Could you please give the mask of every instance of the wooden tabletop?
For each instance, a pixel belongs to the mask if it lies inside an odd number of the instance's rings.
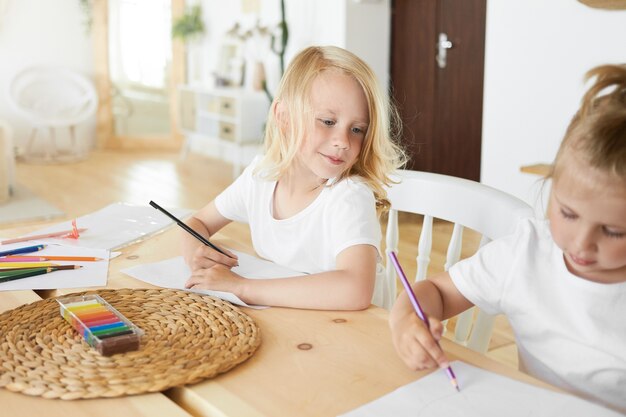
[[[372,306],[367,310],[355,312],[321,311],[275,308],[258,310],[247,308],[241,309],[253,318],[261,330],[262,344],[250,359],[226,373],[194,385],[174,388],[162,393],[111,399],[66,401],[41,399],[0,389],[0,403],[9,416],[24,416],[40,415],[66,417],[71,415],[108,416],[246,416],[332,416],[343,413],[383,395],[428,373],[409,371],[397,356],[392,346],[386,310]],[[123,274],[120,270],[134,265],[162,260],[179,255],[179,229],[170,229],[145,241],[123,249],[121,255],[111,261],[107,288],[145,288],[151,286]],[[457,359],[511,377],[540,385],[545,385],[517,371],[447,340],[443,338],[442,345],[452,360]],[[40,299],[78,291],[82,289],[62,289],[51,291],[18,291],[0,292],[0,312]],[[231,240],[224,234],[215,241],[223,246],[250,251],[247,247]],[[14,237],[28,230],[22,229],[0,230],[1,237]]]

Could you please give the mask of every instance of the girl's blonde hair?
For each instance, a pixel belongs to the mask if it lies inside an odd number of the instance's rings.
[[[306,48],[296,55],[289,65],[280,83],[274,100],[269,111],[265,134],[265,155],[257,170],[262,171],[271,179],[275,180],[287,172],[303,142],[305,135],[305,129],[313,123],[310,100],[311,85],[317,76],[324,71],[337,70],[354,78],[362,88],[367,101],[369,112],[369,124],[364,141],[356,162],[336,179],[336,183],[350,176],[360,176],[373,190],[379,208],[385,209],[389,207],[385,187],[391,183],[390,174],[395,170],[403,166],[406,160],[404,152],[396,143],[400,130],[399,116],[394,106],[389,102],[388,95],[381,91],[375,75],[368,65],[354,54],[342,48],[331,46],[316,46]],[[277,120],[276,107],[281,100],[287,105],[288,111],[278,117],[287,117],[282,121]],[[281,125],[289,128],[281,130]]]
[[[585,79],[588,80],[595,77],[595,81],[583,97],[581,107],[574,116],[567,130],[556,156],[550,176],[557,178],[561,170],[561,160],[564,154],[570,150],[574,151],[588,163],[592,166],[626,181],[626,64],[619,65],[605,65],[594,68],[587,73]]]

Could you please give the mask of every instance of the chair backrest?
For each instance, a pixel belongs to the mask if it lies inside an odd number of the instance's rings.
[[[398,212],[407,212],[423,215],[423,222],[417,246],[416,260],[417,264],[416,280],[425,279],[429,263],[432,246],[432,233],[433,219],[440,219],[453,223],[454,227],[447,251],[445,270],[460,260],[464,226],[482,234],[480,246],[488,242],[513,232],[519,219],[533,216],[533,209],[527,204],[519,199],[504,192],[474,181],[438,174],[400,169],[394,179],[397,183],[388,188],[388,198],[391,202],[386,235],[386,252],[398,251],[399,232],[398,227]],[[486,352],[493,325],[493,317],[471,310],[457,317],[454,340],[480,352]],[[396,276],[392,263],[386,262],[386,287],[384,293],[384,307],[390,307],[395,299],[396,293]]]
[[[9,87],[9,101],[16,111],[36,125],[51,127],[61,127],[75,125],[83,121],[95,113],[98,103],[98,97],[92,82],[83,76],[73,71],[62,68],[40,66],[25,68],[16,74]]]

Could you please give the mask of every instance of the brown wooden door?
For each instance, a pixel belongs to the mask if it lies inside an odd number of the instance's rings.
[[[404,124],[403,143],[411,158],[408,168],[416,170],[434,172],[466,178],[478,181],[480,177],[485,24],[486,0],[394,0],[392,10],[391,84],[392,92]],[[453,46],[447,50],[446,68],[440,68],[436,61],[439,33],[445,33]]]

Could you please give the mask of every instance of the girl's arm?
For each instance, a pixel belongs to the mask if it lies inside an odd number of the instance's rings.
[[[439,366],[445,369],[448,365],[448,361],[444,353],[438,344],[443,332],[442,320],[452,317],[470,308],[472,304],[459,292],[448,273],[444,272],[428,279],[412,284],[413,290],[424,312],[429,319],[430,331],[417,315],[406,293],[402,292],[393,306],[390,317],[390,326],[394,345],[399,355],[409,368],[416,370]]]
[[[186,283],[186,288],[198,288],[232,292],[245,302],[249,304],[328,310],[360,310],[369,307],[375,285],[377,250],[374,246],[364,244],[351,246],[340,253],[337,257],[337,270],[297,277],[277,279],[246,279],[217,264],[213,268],[197,271]]]
[[[185,261],[192,271],[209,268],[216,264],[224,265],[229,268],[237,265],[237,261],[236,256],[224,248],[219,248],[231,256],[230,258],[205,245],[190,234],[182,231],[182,251]],[[216,208],[213,200],[188,220],[187,219],[186,224],[207,239],[216,233],[223,227],[228,224],[230,220],[222,216]]]

